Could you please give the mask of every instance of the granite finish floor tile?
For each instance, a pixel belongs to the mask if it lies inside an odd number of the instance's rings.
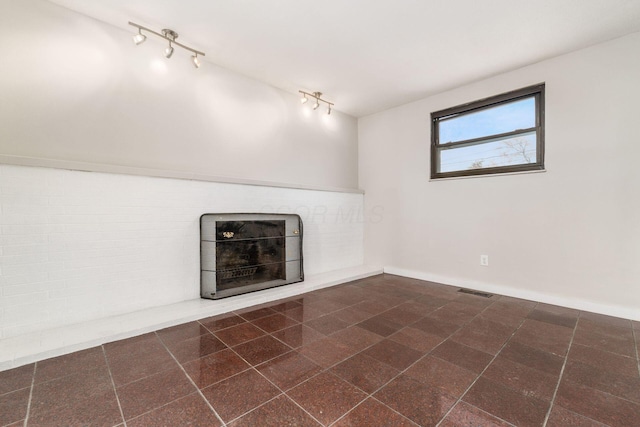
[[[606,427],[605,425],[594,420],[592,420],[584,416],[568,410],[557,404],[555,404],[551,413],[546,427],[565,427],[569,426],[592,427]]]
[[[0,426],[54,426],[58,425],[133,426],[332,426],[438,426],[442,427],[531,426],[549,427],[592,426],[620,427],[637,426],[640,419],[640,366],[638,358],[640,322],[496,295],[489,299],[457,293],[458,288],[385,274],[187,323],[0,372]]]
[[[0,395],[0,425],[4,426],[25,419],[27,413],[30,391],[28,387],[23,389],[11,392]]]
[[[401,375],[395,379],[375,394],[374,397],[401,414],[421,426],[435,426],[456,402],[456,398],[435,387],[431,387],[413,379],[405,375]]]
[[[190,362],[184,364],[183,367],[186,373],[198,388],[203,388],[237,374],[250,368],[251,366],[230,349],[226,349],[221,351]]]
[[[575,328],[577,321],[577,313],[567,314],[560,314],[554,313],[540,309],[536,309],[528,314],[527,318],[549,323],[570,328]]]
[[[424,332],[418,329],[411,327],[405,327],[387,338],[391,340],[423,353],[424,354],[428,353],[445,340],[444,338]]]
[[[218,427],[223,426],[222,422],[200,394],[194,393],[176,400],[164,406],[146,413],[136,418],[127,421],[127,427],[168,426]]]
[[[382,336],[386,337],[403,328],[404,326],[386,318],[381,315],[377,315],[379,316],[372,317],[364,321],[359,323],[357,326]]]
[[[577,413],[604,424],[612,426],[637,426],[640,419],[640,405],[598,390],[570,381],[563,379],[557,394],[556,403],[564,408]]]
[[[291,398],[323,424],[328,425],[344,415],[356,405],[366,398],[367,394],[331,373],[324,372],[312,378],[306,382],[294,388],[287,393]]]
[[[252,321],[253,325],[254,325],[267,332],[270,333],[293,326],[299,323],[295,320],[284,315],[279,313],[271,315],[257,319]]]
[[[282,427],[286,426],[297,427],[318,427],[323,426],[319,422],[297,405],[289,398],[283,395],[281,395],[276,398],[266,403],[229,424],[230,427],[253,427],[257,426],[264,427]]]
[[[359,352],[347,344],[330,337],[329,337],[312,342],[311,344],[310,344],[297,350],[298,351],[319,365],[325,368],[328,368]]]
[[[370,357],[362,353],[360,353],[333,367],[330,371],[345,380],[368,393],[373,393],[389,381],[399,374],[400,371],[388,365]]]
[[[214,332],[234,326],[247,322],[246,320],[239,316],[233,313],[228,313],[220,315],[211,317],[200,320],[199,323],[206,327],[209,331]]]
[[[494,357],[489,354],[461,344],[451,340],[448,340],[443,343],[433,350],[431,354],[441,359],[449,362],[476,373],[482,372]]]
[[[164,343],[168,346],[178,344],[183,341],[201,336],[210,332],[205,326],[198,322],[189,322],[187,323],[164,329],[157,331],[157,334]]]
[[[404,370],[423,356],[423,353],[388,339],[379,342],[366,350],[363,353],[386,364],[399,370]]]
[[[521,364],[512,361],[499,355],[490,365],[483,374],[483,377],[504,385],[525,395],[534,397],[544,400],[551,401],[558,382],[558,376],[544,373]]]
[[[444,427],[512,427],[513,425],[490,414],[464,402],[459,402],[443,420],[439,426]]]
[[[302,382],[322,371],[322,368],[304,356],[296,352],[289,352],[264,363],[255,368],[277,386],[284,391],[296,386]]]
[[[438,387],[454,397],[460,397],[477,378],[478,374],[438,358],[430,356],[427,356],[416,363],[405,372],[406,375],[418,381],[431,387]]]
[[[253,369],[250,369],[206,388],[202,390],[204,396],[224,421],[228,422],[250,411],[277,396],[281,393],[279,389]]]
[[[265,335],[265,332],[251,323],[242,323],[216,332],[213,334],[228,346],[232,347]]]
[[[29,364],[20,367],[0,372],[0,395],[25,388],[30,387],[34,376],[35,364]]]
[[[303,324],[298,324],[298,325],[283,329],[273,333],[272,336],[293,348],[298,348],[309,344],[317,340],[325,337],[325,335]]]
[[[305,322],[306,325],[317,331],[326,335],[329,335],[333,333],[341,330],[349,326],[348,322],[342,320],[331,314],[325,315],[309,321]]]
[[[281,355],[291,350],[291,348],[275,338],[269,335],[267,335],[234,347],[233,350],[245,360],[252,365],[257,365]]]
[[[181,369],[176,368],[159,373],[117,388],[116,390],[124,416],[126,420],[136,417],[192,393],[197,390]]]
[[[541,426],[543,423],[550,405],[551,404],[547,401],[531,397],[495,382],[481,377],[465,395],[463,401],[518,426],[527,427]]]
[[[381,426],[406,427],[417,427],[417,424],[373,398],[369,398],[363,402],[336,423],[331,427],[358,427]]]
[[[183,364],[186,362],[198,359],[205,356],[222,350],[228,347],[225,344],[212,334],[207,333],[196,337],[182,341],[170,348],[170,351],[179,363]]]

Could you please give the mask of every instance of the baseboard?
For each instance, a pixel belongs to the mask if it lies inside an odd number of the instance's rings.
[[[538,292],[531,290],[521,289],[465,279],[458,278],[399,268],[391,266],[384,266],[384,273],[439,283],[451,286],[460,287],[534,301],[585,311],[626,319],[640,321],[640,310],[617,306],[604,304],[577,298],[570,298]]]

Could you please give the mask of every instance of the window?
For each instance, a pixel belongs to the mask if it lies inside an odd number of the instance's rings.
[[[538,170],[544,170],[544,83],[466,104],[431,113],[431,179]]]

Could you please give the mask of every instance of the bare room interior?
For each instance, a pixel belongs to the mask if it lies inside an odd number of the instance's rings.
[[[302,1],[2,0],[0,8],[0,426],[469,426],[640,426],[640,168],[640,132],[636,127],[640,92],[640,2],[627,0],[437,1]]]

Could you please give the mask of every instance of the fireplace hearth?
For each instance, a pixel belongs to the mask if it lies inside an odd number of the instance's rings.
[[[205,214],[200,217],[201,240],[201,298],[215,299],[303,281],[302,244],[302,223],[299,215],[285,214]]]

